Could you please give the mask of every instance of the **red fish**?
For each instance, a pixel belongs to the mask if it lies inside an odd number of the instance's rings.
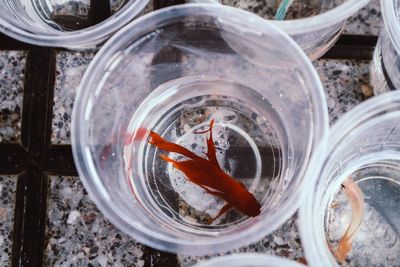
[[[242,213],[248,216],[254,217],[260,214],[261,208],[254,195],[249,192],[244,185],[225,173],[220,167],[216,157],[216,151],[212,136],[212,131],[214,124],[214,120],[211,120],[210,127],[207,131],[200,132],[196,132],[197,134],[210,132],[207,138],[207,149],[206,158],[201,157],[181,146],[165,140],[155,132],[151,131],[150,136],[149,143],[165,151],[178,153],[188,158],[187,160],[177,161],[164,155],[159,155],[162,159],[172,164],[177,169],[184,173],[188,180],[204,189],[209,194],[219,197],[227,202],[215,217],[211,219],[211,222],[226,212],[231,208],[235,208]]]

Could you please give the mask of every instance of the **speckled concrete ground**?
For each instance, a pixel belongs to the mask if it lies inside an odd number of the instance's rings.
[[[17,178],[14,176],[0,176],[0,266],[6,266],[9,264],[11,257],[12,243],[13,221],[14,217],[15,199],[16,194]]]
[[[380,0],[371,0],[369,4],[368,4],[362,9],[354,15],[348,19],[347,25],[344,30],[344,34],[368,35],[373,35],[377,36],[382,26],[381,14],[380,5]]]
[[[57,54],[56,69],[56,76],[54,98],[52,132],[51,143],[62,144],[70,143],[70,136],[71,132],[70,128],[71,116],[74,101],[77,88],[88,65],[94,56],[94,54],[90,52],[61,52]]]
[[[363,91],[365,86],[368,86],[369,82],[369,61],[339,60],[328,60],[322,59],[314,62],[313,63],[317,70],[323,84],[327,98],[328,108],[330,116],[330,123],[332,124],[346,112],[350,110],[365,99]]]
[[[144,262],[141,258],[143,254],[142,245],[136,242],[116,228],[98,211],[94,204],[89,198],[78,177],[54,177],[50,177],[48,205],[47,232],[45,251],[45,265],[51,266],[143,266]]]
[[[0,51],[0,142],[10,142],[14,143],[19,141],[21,133],[21,121],[23,98],[23,93],[24,75],[27,52],[17,51]]]

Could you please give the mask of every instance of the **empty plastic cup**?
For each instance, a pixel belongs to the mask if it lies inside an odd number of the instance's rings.
[[[221,3],[242,8],[257,14],[266,19],[269,20],[289,34],[301,47],[312,60],[318,59],[320,57],[331,48],[341,34],[346,24],[347,19],[358,11],[370,1],[368,0],[297,0],[293,1],[285,0],[266,0],[262,1],[254,0],[190,0],[191,2],[210,3]],[[279,21],[275,19],[277,14],[281,14]],[[278,12],[284,10],[284,13]]]
[[[36,45],[56,47],[62,47],[74,49],[82,49],[93,48],[129,22],[144,9],[149,0],[72,0],[68,1],[62,0],[0,0],[0,32],[24,42]]]
[[[344,266],[368,266],[399,266],[400,260],[400,92],[390,92],[383,95],[369,99],[346,114],[334,125],[330,135],[328,148],[324,165],[314,189],[308,196],[300,210],[300,232],[307,259],[310,266]]]
[[[251,253],[247,254],[236,254],[212,259],[196,265],[193,267],[219,267],[223,266],[238,267],[249,267],[247,266],[256,267],[303,267],[306,265],[280,257],[270,255],[266,255]]]
[[[374,93],[379,94],[400,88],[400,33],[399,10],[400,0],[382,0],[381,3],[384,25],[381,30],[371,66],[371,84],[373,85]]]
[[[278,28],[262,19],[241,10],[217,5],[187,4],[159,10],[140,18],[113,36],[97,54],[88,68],[78,91],[73,113],[72,142],[74,156],[83,184],[101,211],[117,226],[137,240],[158,249],[187,254],[211,253],[230,249],[253,242],[272,232],[297,210],[320,166],[321,152],[325,146],[328,123],[327,109],[321,82],[309,59],[290,37]],[[185,153],[173,153],[156,145],[156,136],[151,130],[170,143],[169,148],[186,147]],[[231,205],[220,217],[214,219],[227,203]],[[179,169],[176,162],[186,162],[190,167]],[[210,142],[210,127],[214,143]],[[225,175],[235,178],[230,181]]]

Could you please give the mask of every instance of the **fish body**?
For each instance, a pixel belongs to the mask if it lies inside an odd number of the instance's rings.
[[[186,160],[177,161],[164,155],[159,155],[162,159],[172,164],[177,169],[185,174],[189,181],[201,187],[208,193],[221,198],[227,203],[220,211],[217,216],[212,219],[213,221],[231,208],[235,208],[242,213],[248,216],[254,217],[260,214],[262,208],[253,195],[246,188],[243,184],[237,181],[222,170],[216,158],[216,151],[212,136],[212,129],[214,125],[214,121],[212,119],[209,130],[200,133],[210,132],[207,141],[207,158],[200,157],[191,151],[179,145],[170,142],[164,139],[156,133],[152,131],[150,133],[149,143],[163,150],[180,154],[186,157]]]

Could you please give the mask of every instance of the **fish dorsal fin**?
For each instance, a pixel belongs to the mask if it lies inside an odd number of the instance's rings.
[[[206,137],[207,149],[206,155],[209,160],[215,167],[220,168],[219,164],[216,157],[216,149],[213,141],[212,132],[213,126],[214,128],[215,121],[213,118],[210,122],[210,124],[209,128],[205,130],[199,131],[197,130],[193,132],[196,134],[200,134],[209,133],[209,137]]]
[[[220,168],[219,164],[216,157],[216,150],[213,139],[212,134],[212,132],[215,122],[213,118],[210,123],[209,133],[209,137],[207,137],[207,156],[211,163],[217,167]]]

